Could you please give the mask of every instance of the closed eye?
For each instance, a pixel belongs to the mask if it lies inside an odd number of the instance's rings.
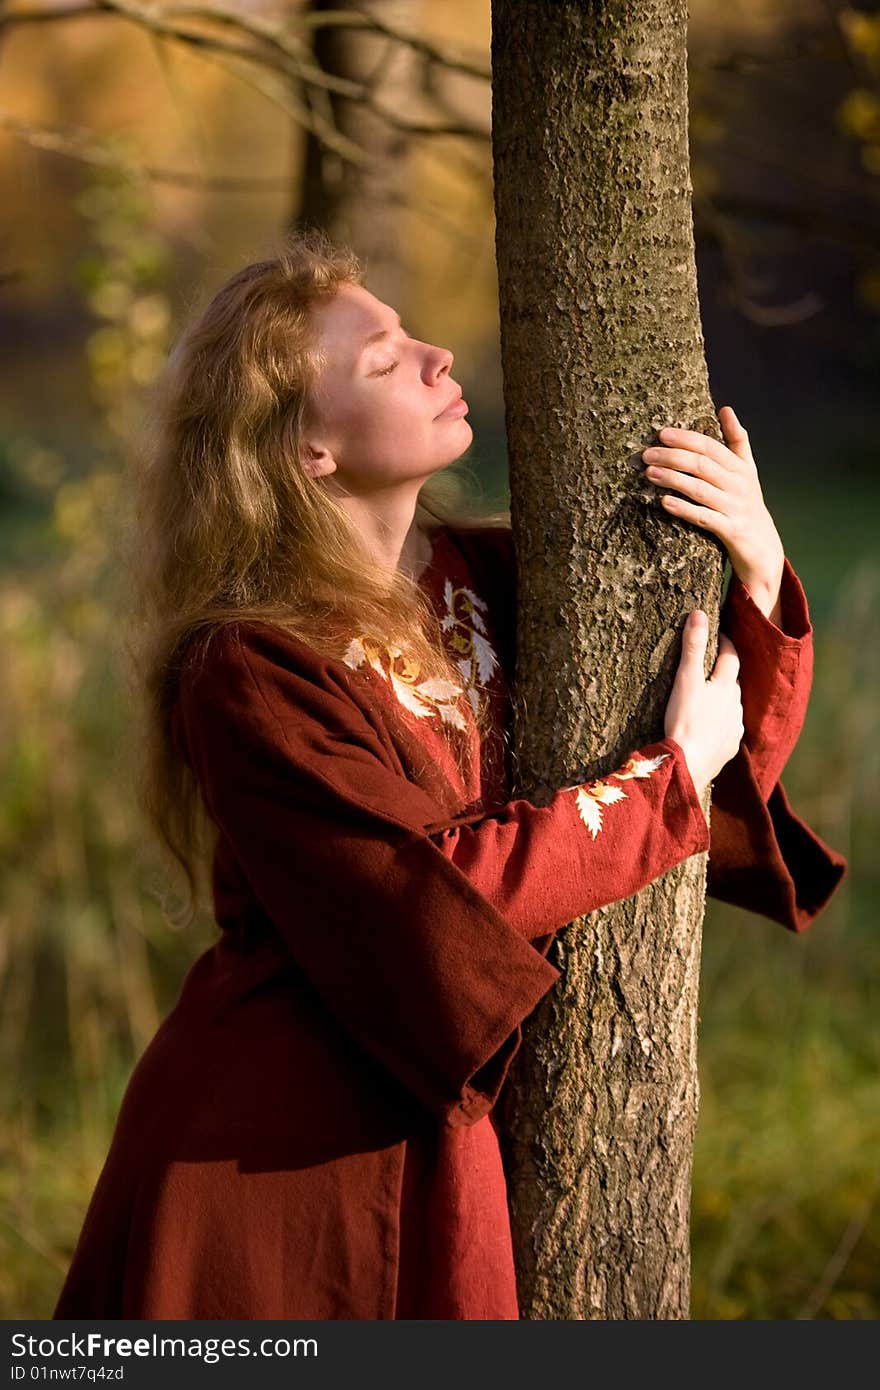
[[[371,375],[383,376],[388,375],[400,364],[397,360],[385,368],[375,371]],[[403,326],[399,324],[399,329],[405,339],[410,340],[411,336]]]

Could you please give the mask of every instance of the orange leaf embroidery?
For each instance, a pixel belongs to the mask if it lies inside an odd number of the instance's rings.
[[[626,798],[626,794],[621,788],[611,786],[607,781],[599,780],[575,787],[576,803],[580,817],[594,840],[603,828],[602,807],[616,803]],[[649,777],[670,754],[662,754],[648,760],[633,754],[621,768],[608,775],[619,780]]]

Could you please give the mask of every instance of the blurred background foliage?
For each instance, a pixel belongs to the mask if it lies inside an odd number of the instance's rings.
[[[453,346],[476,432],[470,460],[489,494],[506,496],[491,189],[488,0],[364,0],[363,4],[252,3],[141,7],[43,3],[8,5],[0,14],[0,195],[7,212],[0,248],[0,345],[5,390],[0,418],[0,633],[4,644],[0,753],[0,1107],[0,1316],[45,1317],[51,1313],[131,1068],[176,996],[189,963],[214,937],[210,919],[175,933],[157,908],[159,873],[133,806],[120,646],[125,624],[119,518],[126,459],[135,442],[144,398],[180,325],[208,291],[300,217],[322,218],[366,255],[369,286],[397,305],[413,332]],[[695,222],[706,347],[716,403],[733,403],[750,432],[769,504],[811,601],[817,644],[813,703],[784,780],[798,811],[851,861],[850,874],[828,910],[802,939],[756,917],[710,902],[704,935],[700,1065],[702,1098],[693,1176],[693,1317],[875,1319],[880,1313],[878,938],[880,575],[876,542],[876,384],[880,362],[880,15],[829,0],[691,0],[690,87]],[[330,13],[349,15],[343,48],[333,51]],[[358,150],[374,157],[358,184]]]

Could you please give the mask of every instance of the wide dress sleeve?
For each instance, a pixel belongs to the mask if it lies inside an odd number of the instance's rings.
[[[790,562],[786,557],[780,593],[781,627],[777,627],[762,613],[736,575],[732,576],[721,617],[721,626],[733,642],[739,656],[745,734],[736,757],[724,766],[713,784],[707,890],[713,897],[746,908],[797,932],[805,930],[824,909],[848,869],[846,858],[823,841],[792,808],[780,777],[802,729],[811,687],[814,661],[813,634],[805,592]]]
[[[561,973],[545,959],[553,930],[605,903],[634,892],[692,853],[708,848],[708,829],[679,745],[667,738],[643,749],[601,782],[561,790],[545,808],[514,800],[490,816],[455,819],[404,772],[378,706],[341,665],[267,624],[247,623],[217,633],[207,659],[183,673],[178,704],[178,734],[207,806],[296,964],[340,1025],[449,1126],[473,1123],[492,1108],[521,1037],[521,1024]],[[467,829],[454,856],[446,852],[458,825]],[[486,896],[479,887],[491,859],[493,892]],[[481,868],[472,879],[468,871],[475,852]],[[540,948],[530,943],[531,934],[545,936]]]
[[[765,618],[734,574],[721,613],[720,629],[730,635],[739,655],[745,731],[739,750],[714,780],[711,806],[707,890],[710,896],[738,905],[799,933],[809,926],[827,904],[846,871],[847,860],[824,842],[793,809],[779,777],[802,729],[811,686],[813,666],[813,633],[803,587],[786,557],[781,590],[781,630]],[[532,924],[534,937],[542,931],[546,902],[555,903],[550,875],[532,871],[533,853],[526,873],[516,826],[506,828],[506,844],[499,832],[451,830],[442,838],[443,851],[464,869],[481,892],[515,921]],[[511,531],[500,528],[460,535],[498,621],[508,680],[512,679],[514,662],[516,577]],[[605,824],[623,831],[621,840],[602,829],[603,841],[596,846],[600,859],[606,850],[622,867],[639,849],[627,836],[627,817],[615,823],[611,806]]]

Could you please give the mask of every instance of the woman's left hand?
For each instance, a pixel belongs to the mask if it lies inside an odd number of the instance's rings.
[[[648,480],[661,486],[672,487],[693,501],[665,495],[660,500],[671,514],[712,531],[725,545],[734,571],[762,613],[779,626],[780,612],[779,596],[784,564],[784,547],[765,503],[748,437],[730,406],[720,408],[718,416],[726,444],[697,431],[668,427],[658,431],[663,447],[653,446],[643,451]]]

